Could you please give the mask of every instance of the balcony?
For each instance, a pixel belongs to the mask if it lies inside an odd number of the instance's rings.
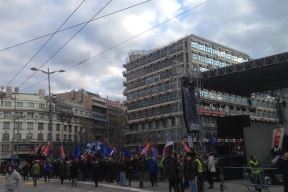
[[[125,69],[127,65],[125,64],[122,65]]]
[[[123,71],[122,73],[125,78],[126,76],[126,71]]]
[[[127,86],[127,82],[125,81],[123,81],[123,86],[127,87],[125,86]]]

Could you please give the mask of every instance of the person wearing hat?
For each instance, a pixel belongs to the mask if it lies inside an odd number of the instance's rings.
[[[9,165],[7,170],[6,179],[6,191],[9,192],[17,192],[20,184],[21,182],[21,178],[20,174],[16,171],[14,166],[10,165]]]
[[[196,184],[195,180],[196,176],[196,165],[194,161],[194,154],[190,152],[186,154],[187,159],[188,160],[184,162],[184,177],[187,182],[188,180],[190,191],[192,192],[196,192]]]

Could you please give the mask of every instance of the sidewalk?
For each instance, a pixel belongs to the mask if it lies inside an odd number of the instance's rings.
[[[159,182],[157,186],[153,188],[150,183],[151,182],[144,182],[144,188],[138,188],[139,183],[135,181],[131,182],[131,187],[128,186],[124,187],[120,186],[115,183],[108,183],[110,184],[104,183],[99,183],[99,186],[106,187],[113,189],[121,189],[124,191],[146,192],[165,192],[169,191],[168,184],[168,182]],[[224,183],[224,192],[247,192],[249,191],[240,180],[236,181],[228,181]],[[219,182],[215,182],[214,187],[215,185],[214,189],[209,189],[208,186],[207,181],[204,185],[204,187],[205,191],[210,192],[220,192],[220,184]],[[283,190],[283,186],[274,186],[270,188],[269,189],[270,192],[282,192]],[[79,181],[79,183],[84,184],[95,185],[91,182],[83,182]],[[250,191],[254,191],[254,187],[250,187]],[[263,191],[268,191],[265,189],[263,189]],[[188,191],[188,188],[185,190]]]

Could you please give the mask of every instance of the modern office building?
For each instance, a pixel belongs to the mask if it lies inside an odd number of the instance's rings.
[[[127,105],[128,129],[125,133],[127,146],[137,146],[146,141],[162,144],[171,139],[174,140],[187,138],[186,128],[184,128],[182,108],[180,77],[187,76],[199,76],[203,72],[211,69],[223,67],[251,60],[248,55],[239,51],[195,35],[189,35],[177,41],[165,46],[149,51],[131,51],[127,60],[123,67],[127,70],[122,73],[126,79],[123,83],[126,88],[123,93],[127,98]],[[253,125],[272,123],[277,121],[277,113],[273,100],[264,98],[247,98],[221,93],[201,89],[201,80],[197,84],[197,89],[200,95],[200,99],[198,103],[197,110],[201,124],[201,128],[207,137],[212,136],[216,137],[216,120],[217,116],[221,116],[239,114],[249,114]],[[252,99],[252,106],[249,101]]]

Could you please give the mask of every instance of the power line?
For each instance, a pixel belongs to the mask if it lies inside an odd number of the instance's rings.
[[[61,46],[41,65],[38,69],[40,69],[46,65],[50,60],[66,46],[70,41],[76,37],[76,35],[80,33],[92,20],[93,19],[109,5],[112,1],[113,0],[108,1],[94,16],[93,14],[93,17],[85,24],[73,35]],[[26,80],[22,82],[22,84],[18,87],[21,87],[37,72],[33,72]]]
[[[148,32],[162,25],[167,23],[172,20],[176,18],[184,15],[189,13],[193,10],[205,4],[211,0],[206,0],[204,1],[199,3],[191,8],[176,15],[150,28],[144,31],[139,33],[136,35],[116,44],[115,45],[100,52],[92,56],[87,59],[81,61],[73,65],[69,65],[71,66],[65,69],[65,71],[67,71],[71,69],[87,62],[93,58],[100,55],[101,54],[103,54],[109,51],[126,43]],[[46,79],[41,81],[40,81],[33,84],[23,89],[24,90],[28,89],[46,81]],[[55,76],[59,75],[57,74],[53,75]]]
[[[16,73],[12,78],[13,79],[9,80],[6,86],[6,87],[21,73],[26,66],[32,62],[32,61],[38,54],[49,42],[54,36],[55,34],[59,32],[59,31],[62,27],[74,14],[81,6],[86,0],[83,0],[73,11],[65,20],[57,29],[55,32],[50,35],[50,36],[42,45],[34,54]]]
[[[19,46],[35,41],[49,36],[53,34],[54,33],[50,33],[48,34],[36,37],[32,39],[15,44],[5,48],[0,49],[0,52],[2,52]],[[147,0],[142,2],[141,2],[125,8],[117,10],[118,11],[111,12],[107,14],[93,19],[92,21],[95,21],[106,17],[112,15],[129,9],[146,3],[152,0]],[[60,30],[56,32],[54,32],[55,34],[58,33],[80,26],[85,24],[90,21],[86,21],[66,28]]]
[[[167,23],[176,18],[186,14],[190,12],[200,6],[206,3],[211,0],[207,0],[203,2],[202,2],[187,10],[172,17],[144,31],[130,38],[118,43],[113,46],[102,51],[92,56],[87,59],[81,61],[76,64],[72,67],[67,68],[66,70],[67,70],[76,66],[83,64],[92,59],[111,50],[124,44],[132,40],[137,38],[142,35],[153,30],[158,27]]]

